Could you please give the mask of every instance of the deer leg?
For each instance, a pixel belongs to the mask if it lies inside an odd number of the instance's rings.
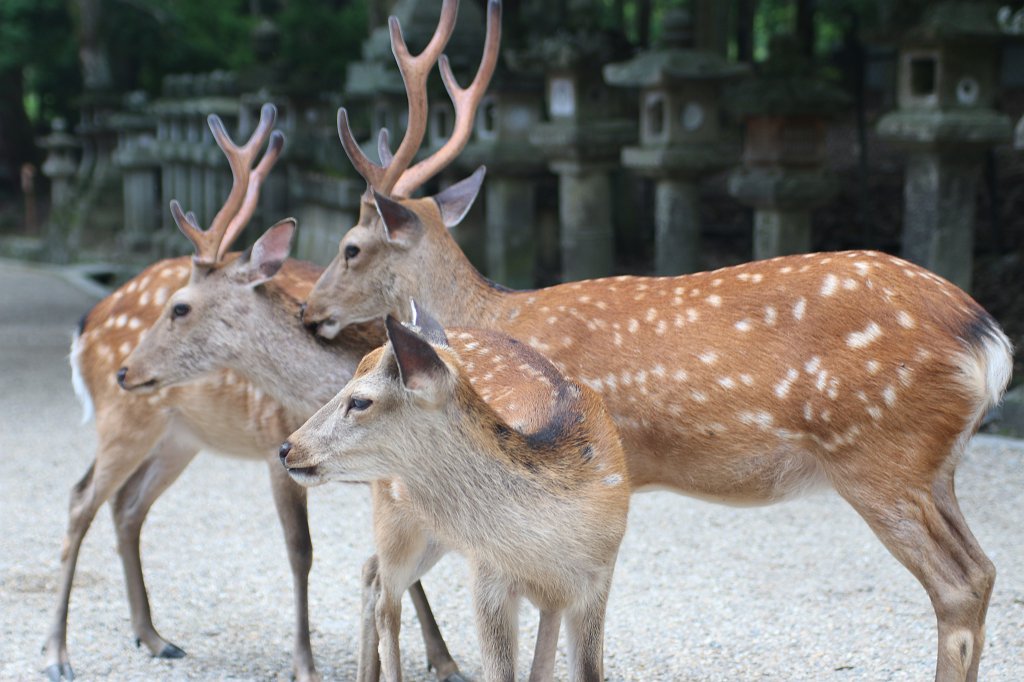
[[[936,614],[938,626],[938,652],[935,678],[937,682],[976,682],[984,638],[984,621],[995,577],[995,567],[985,555],[970,531],[960,511],[954,494],[952,473],[942,474],[928,490],[908,486],[904,489],[881,491],[856,484],[837,488],[865,519],[892,554],[914,574],[927,591]]]
[[[357,682],[376,682],[380,679],[381,665],[379,650],[380,640],[376,623],[376,609],[380,596],[379,563],[377,555],[373,555],[365,563],[362,570],[362,582],[363,586],[361,610],[361,625],[359,645],[359,655],[357,677]]]
[[[428,659],[428,666],[435,671],[437,678],[440,682],[466,682],[466,678],[461,675],[457,665],[451,656],[434,616],[421,582],[417,580],[408,591],[419,621]]]
[[[559,631],[562,617],[561,611],[541,610],[536,644],[529,682],[548,682],[554,679],[554,671]]]
[[[401,679],[399,640],[401,597],[406,590],[416,591],[419,579],[448,551],[424,530],[418,520],[393,493],[391,485],[373,484],[374,536],[379,553],[365,564],[363,575],[364,594],[360,665],[360,681],[367,682],[376,679],[376,664],[388,682]],[[463,679],[447,651],[420,585],[418,594],[411,595],[421,621],[429,662],[435,669],[439,680],[458,682]],[[374,660],[373,639],[379,637],[376,650],[380,663]],[[427,624],[422,621],[426,616]]]
[[[312,565],[313,553],[308,523],[306,489],[291,480],[275,455],[269,463],[273,494],[285,538],[292,572],[296,617],[295,643],[293,653],[293,674],[297,682],[317,682],[321,677],[316,671],[310,641],[308,602],[308,577]]]
[[[491,682],[514,682],[517,650],[517,627],[519,598],[515,595],[511,585],[484,566],[476,565],[474,569],[473,588],[475,612],[485,679]]]
[[[604,679],[603,670],[603,647],[604,625],[609,585],[607,583],[602,592],[583,604],[575,604],[566,611],[567,634],[570,672],[570,679],[574,682],[597,682]]]
[[[71,490],[68,523],[61,553],[61,570],[57,606],[43,650],[45,661],[45,674],[52,680],[73,679],[74,675],[67,652],[66,637],[70,595],[78,556],[82,541],[98,509],[131,474],[157,441],[166,424],[150,418],[148,430],[144,427],[128,434],[111,425],[98,424],[101,441],[96,457],[84,476]]]
[[[152,505],[182,473],[198,452],[195,447],[163,441],[118,490],[111,504],[119,551],[124,571],[133,629],[137,645],[144,644],[154,656],[162,658],[181,658],[186,654],[183,650],[161,637],[153,625],[149,601],[144,581],[140,553],[140,535],[142,526]]]

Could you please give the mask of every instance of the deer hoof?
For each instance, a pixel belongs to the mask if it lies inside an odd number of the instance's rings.
[[[179,659],[185,657],[186,653],[184,650],[168,642],[156,657],[167,659]]]
[[[47,667],[43,672],[51,682],[59,682],[62,680],[67,680],[69,681],[74,679],[74,674],[70,663],[56,663]]]

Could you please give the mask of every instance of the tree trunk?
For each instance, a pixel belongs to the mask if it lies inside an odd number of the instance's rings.
[[[0,70],[0,186],[11,187],[20,187],[20,170],[23,163],[38,163],[32,128],[23,105],[24,92],[22,71],[18,68]]]

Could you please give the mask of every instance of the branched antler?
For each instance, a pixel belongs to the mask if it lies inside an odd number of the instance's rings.
[[[409,53],[397,17],[388,18],[392,48],[405,85],[408,102],[408,123],[406,133],[393,157],[388,146],[386,129],[382,131],[377,145],[382,164],[376,164],[365,155],[352,134],[346,108],[340,108],[338,114],[338,129],[343,148],[356,169],[373,189],[379,193],[405,197],[447,165],[460,153],[470,138],[476,110],[493,74],[497,60],[500,37],[501,0],[489,0],[484,54],[472,85],[463,90],[455,80],[446,56],[441,54],[453,30],[457,13],[458,0],[444,0],[439,23],[431,40],[421,53],[414,57]],[[455,107],[456,121],[452,136],[436,153],[409,169],[410,164],[421,146],[427,129],[428,115],[427,77],[438,60],[445,85]]]
[[[171,200],[170,205],[172,215],[179,228],[194,245],[196,250],[193,260],[196,264],[210,266],[218,263],[246,226],[254,213],[263,180],[276,162],[283,148],[284,136],[280,131],[272,131],[276,118],[276,108],[271,104],[265,104],[261,110],[260,120],[250,139],[241,147],[234,144],[227,132],[221,119],[212,113],[208,118],[208,123],[214,138],[228,159],[232,171],[233,185],[227,199],[207,230],[200,227],[194,213],[185,214],[177,200]],[[269,142],[266,152],[255,168],[251,167],[269,136]]]

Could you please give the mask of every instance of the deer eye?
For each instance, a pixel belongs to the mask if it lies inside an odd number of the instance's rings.
[[[373,401],[368,399],[356,398],[352,397],[349,402],[348,407],[348,411],[362,411],[367,409],[371,405]]]
[[[360,253],[359,247],[351,244],[345,247],[344,251],[344,255],[347,260],[354,258]]]
[[[179,303],[174,305],[171,312],[172,314],[172,319],[175,319],[183,317],[191,311],[191,307],[187,304],[183,303]]]

